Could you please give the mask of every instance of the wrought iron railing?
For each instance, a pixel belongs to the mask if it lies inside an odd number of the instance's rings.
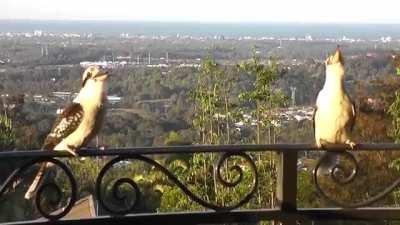
[[[359,176],[359,163],[354,155],[357,150],[368,151],[400,151],[400,144],[358,144],[353,152],[345,145],[336,145],[326,146],[328,153],[318,158],[313,169],[313,180],[315,188],[322,197],[336,206],[335,208],[298,208],[297,203],[297,195],[298,153],[303,151],[308,152],[321,151],[313,145],[307,144],[272,144],[270,145],[240,145],[206,146],[150,147],[97,150],[85,149],[78,152],[80,157],[113,157],[101,169],[97,177],[95,185],[96,198],[98,202],[111,216],[100,216],[92,219],[76,220],[63,220],[64,216],[71,210],[77,199],[77,182],[74,173],[61,158],[71,157],[68,153],[45,151],[12,151],[0,153],[0,159],[12,161],[17,159],[24,160],[24,164],[12,172],[2,184],[0,190],[0,204],[8,204],[4,197],[18,180],[23,179],[22,174],[35,165],[46,162],[52,163],[66,175],[70,189],[68,201],[64,207],[56,213],[47,212],[41,205],[46,189],[53,189],[57,194],[57,201],[61,199],[62,191],[57,183],[45,183],[41,185],[34,199],[38,210],[47,220],[19,222],[18,224],[80,224],[84,223],[107,224],[117,223],[122,224],[195,224],[257,222],[267,220],[274,220],[284,224],[296,224],[299,220],[305,223],[315,220],[395,220],[400,219],[400,208],[368,207],[393,192],[400,182],[400,177],[384,189],[362,200],[350,203],[342,202],[332,198],[323,186],[319,174],[323,173],[337,185],[345,185],[355,182]],[[118,164],[128,160],[140,161],[157,169],[184,193],[189,198],[209,210],[201,212],[163,213],[142,213],[134,214],[134,207],[141,201],[145,201],[137,184],[133,179],[123,177],[116,180],[109,189],[116,200],[123,200],[125,196],[118,191],[122,185],[128,185],[134,193],[135,199],[128,204],[124,209],[113,209],[104,197],[104,178],[107,173]],[[238,174],[234,180],[226,179],[222,174],[222,165],[232,157],[240,158],[240,162],[247,165],[252,176],[246,194],[236,201],[227,205],[221,204],[206,200],[191,190],[174,174],[166,167],[153,159],[152,155],[177,154],[197,154],[199,153],[218,153],[219,157],[214,167],[214,175],[223,187],[235,187],[244,181],[244,172],[241,165],[232,165],[229,169]],[[277,152],[277,182],[276,189],[277,207],[260,209],[240,209],[253,198],[259,185],[259,174],[251,153]],[[345,163],[338,161],[327,169],[325,165],[328,158],[333,156],[346,158]]]

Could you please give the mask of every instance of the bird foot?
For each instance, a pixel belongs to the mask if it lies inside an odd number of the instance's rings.
[[[326,146],[325,145],[329,143],[323,139],[318,139],[320,140],[316,141],[316,145],[318,149],[325,149]]]
[[[76,152],[72,150],[68,150],[70,149],[66,150],[68,152],[75,157],[77,156]]]
[[[58,151],[65,151],[69,153],[73,156],[76,157],[77,156],[76,152],[70,149],[66,149],[62,150],[55,150]]]
[[[353,151],[356,145],[356,143],[348,139],[348,140],[345,141],[345,144],[349,145],[349,146]]]

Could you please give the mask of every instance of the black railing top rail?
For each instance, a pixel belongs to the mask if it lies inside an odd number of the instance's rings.
[[[111,148],[103,150],[99,150],[92,148],[86,149],[82,149],[77,153],[81,156],[93,156],[134,155],[174,154],[179,153],[209,153],[213,152],[232,153],[247,151],[255,152],[266,151],[286,152],[289,151],[337,151],[346,150],[355,151],[359,150],[366,151],[378,151],[376,150],[396,151],[400,151],[400,144],[392,143],[358,143],[353,150],[347,144],[334,144],[326,145],[323,149],[317,148],[316,144],[300,143],[294,143],[292,144],[271,144],[249,145],[197,145],[175,146],[144,147],[122,148]],[[6,151],[0,152],[0,158],[43,157],[72,157],[72,155],[67,152],[34,150],[26,151],[11,151]]]

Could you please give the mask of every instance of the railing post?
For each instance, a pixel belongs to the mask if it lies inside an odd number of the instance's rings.
[[[297,200],[296,202],[297,195],[297,150],[291,151],[282,151],[278,152],[277,173],[278,173],[276,191],[277,195],[278,205],[282,213],[287,217],[279,222],[283,225],[295,225],[296,221],[291,215],[297,212]]]

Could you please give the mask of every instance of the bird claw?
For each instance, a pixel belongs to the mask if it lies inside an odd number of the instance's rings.
[[[75,157],[77,156],[76,152],[72,150],[68,150],[70,149],[66,150],[68,152]]]
[[[356,145],[356,143],[350,140],[346,140],[345,143],[345,144],[349,145],[349,146],[353,151]]]
[[[316,141],[316,145],[318,149],[325,149],[326,146],[324,145],[328,143],[323,139],[319,139],[319,141]]]
[[[56,150],[59,151],[65,151],[69,153],[73,156],[76,157],[77,155],[75,151],[69,149],[66,149],[62,150]]]

